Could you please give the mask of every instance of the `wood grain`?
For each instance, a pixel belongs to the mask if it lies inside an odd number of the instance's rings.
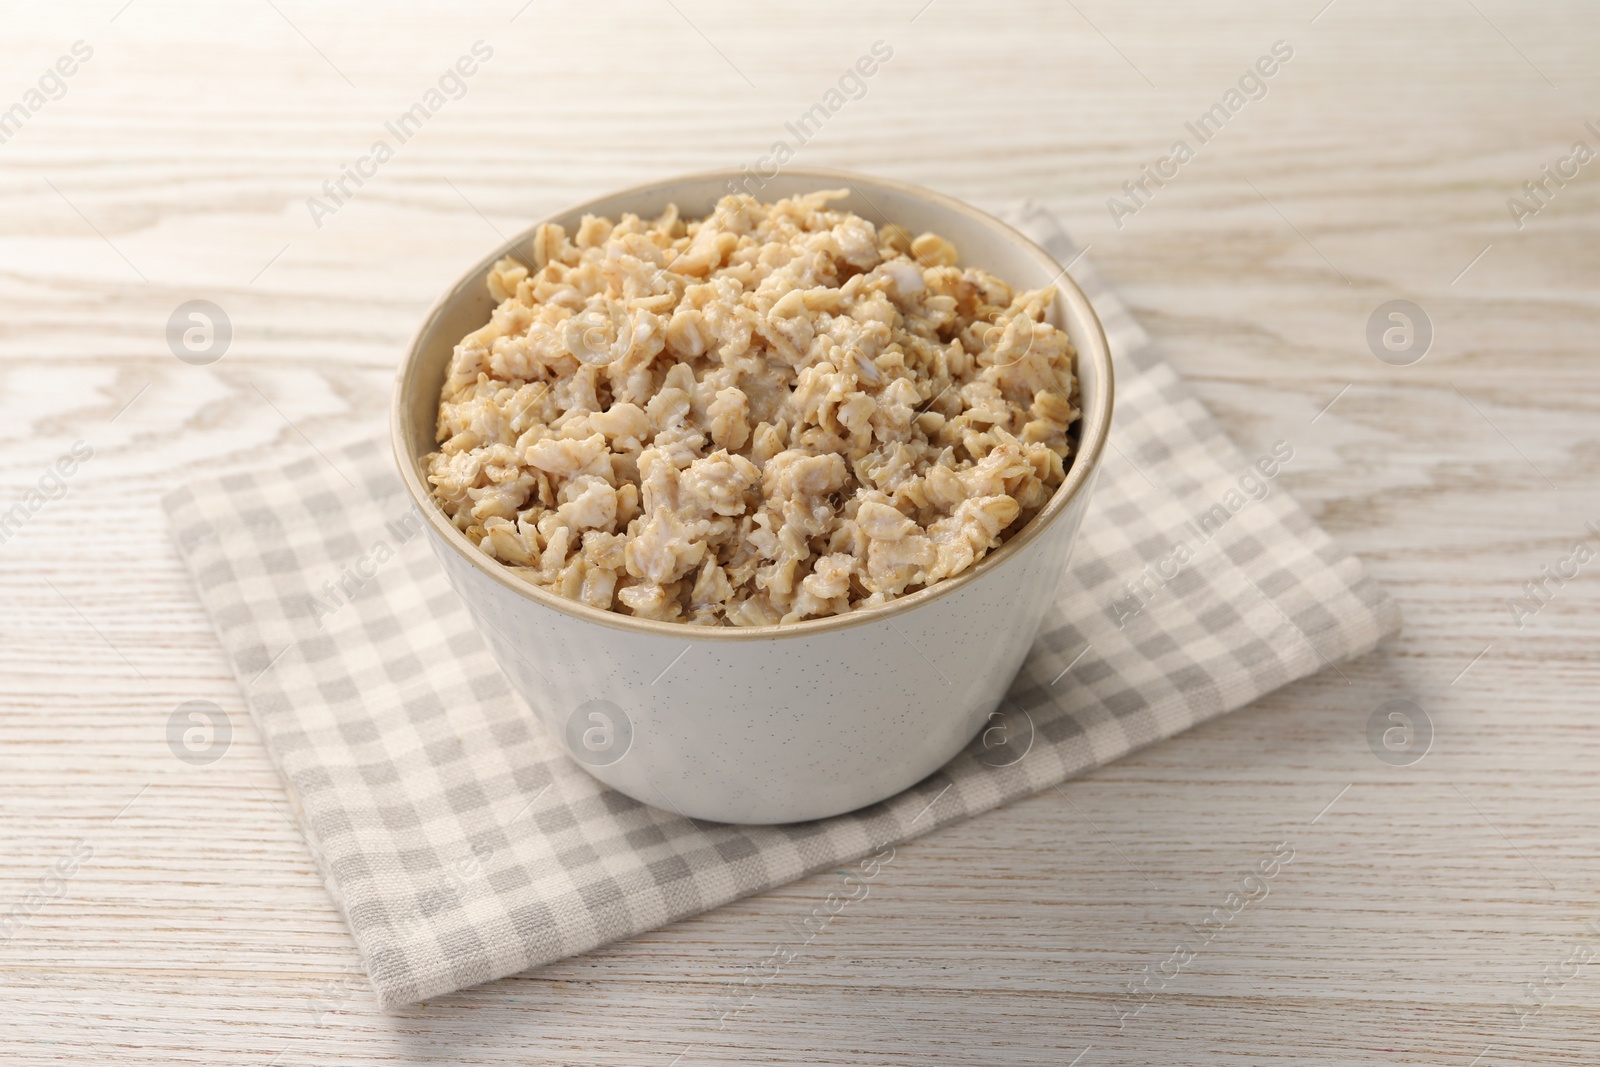
[[[696,0],[591,7],[511,0],[439,6],[97,2],[73,6],[7,5],[0,108],[9,107],[78,39],[95,54],[0,150],[0,510],[11,507],[76,440],[95,450],[68,487],[0,547],[0,905],[23,901],[74,848],[93,854],[0,950],[0,1059],[7,1063],[1121,1064],[1582,1064],[1600,1057],[1600,967],[1568,964],[1575,944],[1600,952],[1599,898],[1596,571],[1587,568],[1520,629],[1505,602],[1599,521],[1600,162],[1586,167],[1519,230],[1505,201],[1571,148],[1600,107],[1593,5],[1315,0],[980,5],[950,0],[737,7]],[[876,40],[895,54],[798,157],[917,181],[978,202],[1031,197],[1057,211],[1247,452],[1287,439],[1297,450],[1281,481],[1403,601],[1407,631],[1393,647],[1047,793],[903,848],[874,884],[721,1028],[715,1005],[835,884],[829,872],[602,951],[391,1015],[378,1012],[159,517],[158,496],[199,466],[367,432],[381,424],[393,366],[421,311],[483,249],[546,209],[652,175],[753,161]],[[319,229],[304,204],[480,38],[495,54],[439,114]],[[1279,39],[1295,56],[1142,210],[1116,227],[1105,205]],[[1280,841],[1295,859],[1136,1016],[1119,1023],[1128,985],[1159,965]],[[1407,768],[1379,762],[1364,735],[1372,710],[1397,696],[1418,701],[1436,729],[1432,752]],[[220,763],[192,768],[167,749],[166,718],[188,699],[214,700],[231,714],[236,736]],[[199,297],[223,306],[236,333],[222,361],[195,368],[170,355],[164,330],[176,305]],[[1422,362],[1391,368],[1366,348],[1367,316],[1396,297],[1422,305],[1436,333]],[[1521,1019],[1510,1006],[1548,972],[1543,1010]]]

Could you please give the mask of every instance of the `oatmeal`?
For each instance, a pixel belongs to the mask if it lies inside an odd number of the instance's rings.
[[[1073,349],[1065,333],[1044,320],[1054,289],[1018,292],[985,271],[958,266],[958,250],[941,236],[911,234],[828,206],[847,192],[837,190],[763,204],[748,196],[726,196],[708,218],[691,222],[672,208],[656,219],[584,217],[574,234],[546,224],[534,235],[530,262],[502,258],[487,277],[496,306],[489,323],[457,344],[440,400],[437,450],[425,462],[439,507],[479,548],[533,585],[589,605],[651,619],[738,626],[785,623],[883,604],[967,570],[1037,514],[1063,480],[1079,415]]]

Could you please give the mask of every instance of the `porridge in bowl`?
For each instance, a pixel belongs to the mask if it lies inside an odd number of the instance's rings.
[[[1018,292],[985,271],[958,265],[958,249],[931,232],[917,236],[829,206],[846,191],[812,193],[764,204],[748,196],[725,196],[705,219],[585,216],[573,234],[549,223],[536,230],[529,262],[502,258],[489,273],[492,319],[456,344],[439,405],[437,448],[423,464],[436,504],[479,549],[534,585],[585,604],[644,618],[716,626],[784,624],[876,606],[967,571],[1044,508],[1072,461],[1079,414],[1074,350],[1065,333],[1045,320],[1054,288]]]

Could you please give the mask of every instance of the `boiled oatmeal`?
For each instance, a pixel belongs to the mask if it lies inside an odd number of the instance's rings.
[[[584,217],[573,234],[548,223],[536,231],[529,263],[502,258],[488,274],[492,320],[457,344],[440,401],[437,450],[425,460],[434,497],[456,526],[483,551],[535,585],[589,605],[649,619],[741,626],[786,623],[876,606],[965,571],[1035,516],[1063,480],[1079,413],[1073,349],[1065,333],[1044,320],[1054,289],[1017,292],[987,272],[959,265],[957,248],[936,234],[916,236],[828,206],[848,193],[834,190],[763,204],[748,196],[726,196],[706,219],[685,221],[673,207],[656,219]]]

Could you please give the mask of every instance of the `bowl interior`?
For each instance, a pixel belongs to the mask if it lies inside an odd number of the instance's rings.
[[[897,181],[835,171],[792,168],[763,183],[735,171],[713,172],[660,181],[610,194],[545,218],[573,232],[585,213],[616,218],[627,212],[650,218],[675,203],[686,219],[708,215],[721,197],[734,190],[729,183],[748,180],[740,189],[765,201],[825,189],[846,189],[850,196],[834,203],[882,225],[894,222],[914,234],[932,230],[956,244],[960,265],[983,268],[1017,289],[1057,287],[1050,318],[1065,330],[1076,348],[1082,418],[1077,428],[1078,449],[1063,485],[1030,524],[962,575],[947,579],[885,607],[775,627],[741,629],[697,628],[697,636],[730,635],[772,630],[790,634],[877,615],[953,588],[999,564],[1017,547],[1054,518],[1089,479],[1109,428],[1111,404],[1111,362],[1103,332],[1090,304],[1060,265],[1039,247],[997,219],[949,197]],[[435,305],[416,336],[397,382],[392,426],[401,473],[425,518],[452,546],[523,593],[559,609],[614,626],[683,631],[682,624],[658,623],[590,608],[515,580],[454,528],[431,501],[421,459],[434,450],[438,400],[456,342],[488,321],[496,303],[487,291],[486,279],[493,262],[510,253],[527,260],[534,226],[482,259]]]

